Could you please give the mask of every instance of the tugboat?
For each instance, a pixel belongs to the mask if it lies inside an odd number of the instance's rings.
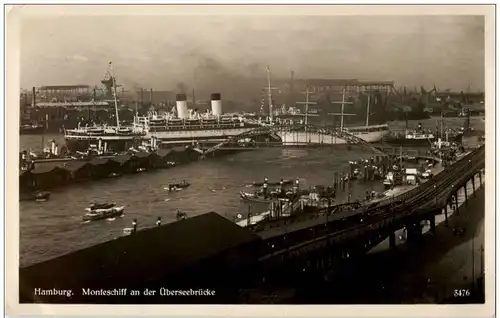
[[[400,146],[428,146],[432,144],[439,139],[429,130],[424,130],[422,127],[422,123],[419,123],[416,129],[412,131],[407,130],[403,136],[400,135],[389,137],[383,140],[384,143]],[[463,134],[462,132],[456,132],[449,130],[444,130],[441,126],[441,135],[446,136],[446,140],[452,142],[461,142]]]
[[[123,215],[124,206],[117,207],[115,203],[94,203],[84,210],[89,211],[83,217],[83,221],[96,221]]]
[[[164,187],[165,190],[170,192],[179,191],[180,191],[190,186],[190,183],[188,183],[184,180],[180,183],[176,183],[170,184],[166,187]]]
[[[183,220],[187,218],[187,213],[183,212],[182,212],[179,210],[177,210],[176,216],[176,220],[178,221]]]
[[[32,192],[21,192],[20,195],[20,201],[34,201],[43,202],[48,200],[50,196],[51,193],[47,191],[36,191]]]
[[[265,184],[272,186],[285,185],[291,185],[293,184],[293,180],[287,180],[281,179],[280,181],[276,182],[269,182],[267,178],[265,178],[263,182],[253,182],[252,185],[254,187],[261,187]]]

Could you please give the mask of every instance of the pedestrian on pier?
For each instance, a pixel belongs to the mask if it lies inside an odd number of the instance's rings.
[[[156,226],[159,227],[161,226],[161,217],[158,217],[156,222]]]

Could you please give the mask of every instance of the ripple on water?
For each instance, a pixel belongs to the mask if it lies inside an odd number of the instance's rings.
[[[255,181],[260,181],[266,176],[271,180],[300,178],[304,187],[330,183],[334,172],[345,172],[348,168],[348,161],[372,155],[368,150],[356,149],[350,150],[324,149],[271,149],[255,151],[248,151],[226,157],[214,158],[170,169],[125,176],[92,183],[84,183],[52,191],[51,199],[46,202],[20,202],[20,263],[24,265],[49,259],[79,249],[119,237],[124,227],[130,227],[132,220],[138,219],[139,228],[154,227],[157,217],[161,216],[164,223],[174,222],[177,208],[192,216],[212,211],[228,217],[248,211],[248,205],[240,200],[237,192],[247,189],[245,185]],[[113,201],[120,205],[126,205],[124,216],[111,221],[105,220],[83,224],[81,218],[85,209],[92,200],[105,201]],[[41,144],[41,136],[21,136],[21,149],[37,149]],[[174,193],[168,193],[162,188],[170,182],[179,182],[185,179],[192,184],[188,189]],[[423,122],[424,127],[436,129],[436,118],[424,121],[410,121],[410,127],[416,126],[418,122]],[[447,127],[460,127],[465,121],[460,118],[445,118]],[[353,199],[364,196],[366,187],[353,187]],[[268,209],[266,204],[251,204],[251,212],[260,212]],[[484,123],[471,117],[471,127],[484,130]],[[404,129],[404,122],[394,122],[389,124],[392,130]],[[366,186],[380,192],[382,186],[380,182],[372,182]],[[55,139],[62,143],[61,136],[45,136],[45,140]],[[346,197],[346,193],[338,193],[338,202]]]

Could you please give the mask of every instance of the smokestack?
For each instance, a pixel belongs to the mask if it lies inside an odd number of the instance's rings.
[[[153,90],[151,87],[150,92],[150,104],[152,104],[153,98]]]
[[[141,105],[144,105],[144,90],[145,89],[141,88],[141,94],[140,92],[141,97],[140,95],[141,101]]]
[[[215,116],[220,116],[222,115],[222,111],[221,94],[219,93],[212,93],[211,96],[211,104],[212,114]]]
[[[35,87],[32,87],[32,107],[35,107],[36,105],[36,94]]]
[[[188,117],[188,113],[187,98],[186,94],[177,94],[176,97],[176,102],[177,114],[178,118],[183,119],[189,118]]]

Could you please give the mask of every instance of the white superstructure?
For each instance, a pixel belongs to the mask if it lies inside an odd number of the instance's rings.
[[[176,99],[176,103],[177,117],[180,119],[186,119],[189,117],[189,113],[187,103],[187,98],[185,94],[177,94]]]
[[[276,133],[286,145],[296,145],[319,144],[329,144],[333,145],[338,144],[345,144],[349,142],[341,134],[324,130],[317,130],[313,131],[304,129],[302,130],[293,130],[287,131],[285,130],[276,132]],[[390,132],[387,125],[374,125],[372,126],[362,126],[358,127],[344,128],[345,131],[370,143],[379,141]]]

